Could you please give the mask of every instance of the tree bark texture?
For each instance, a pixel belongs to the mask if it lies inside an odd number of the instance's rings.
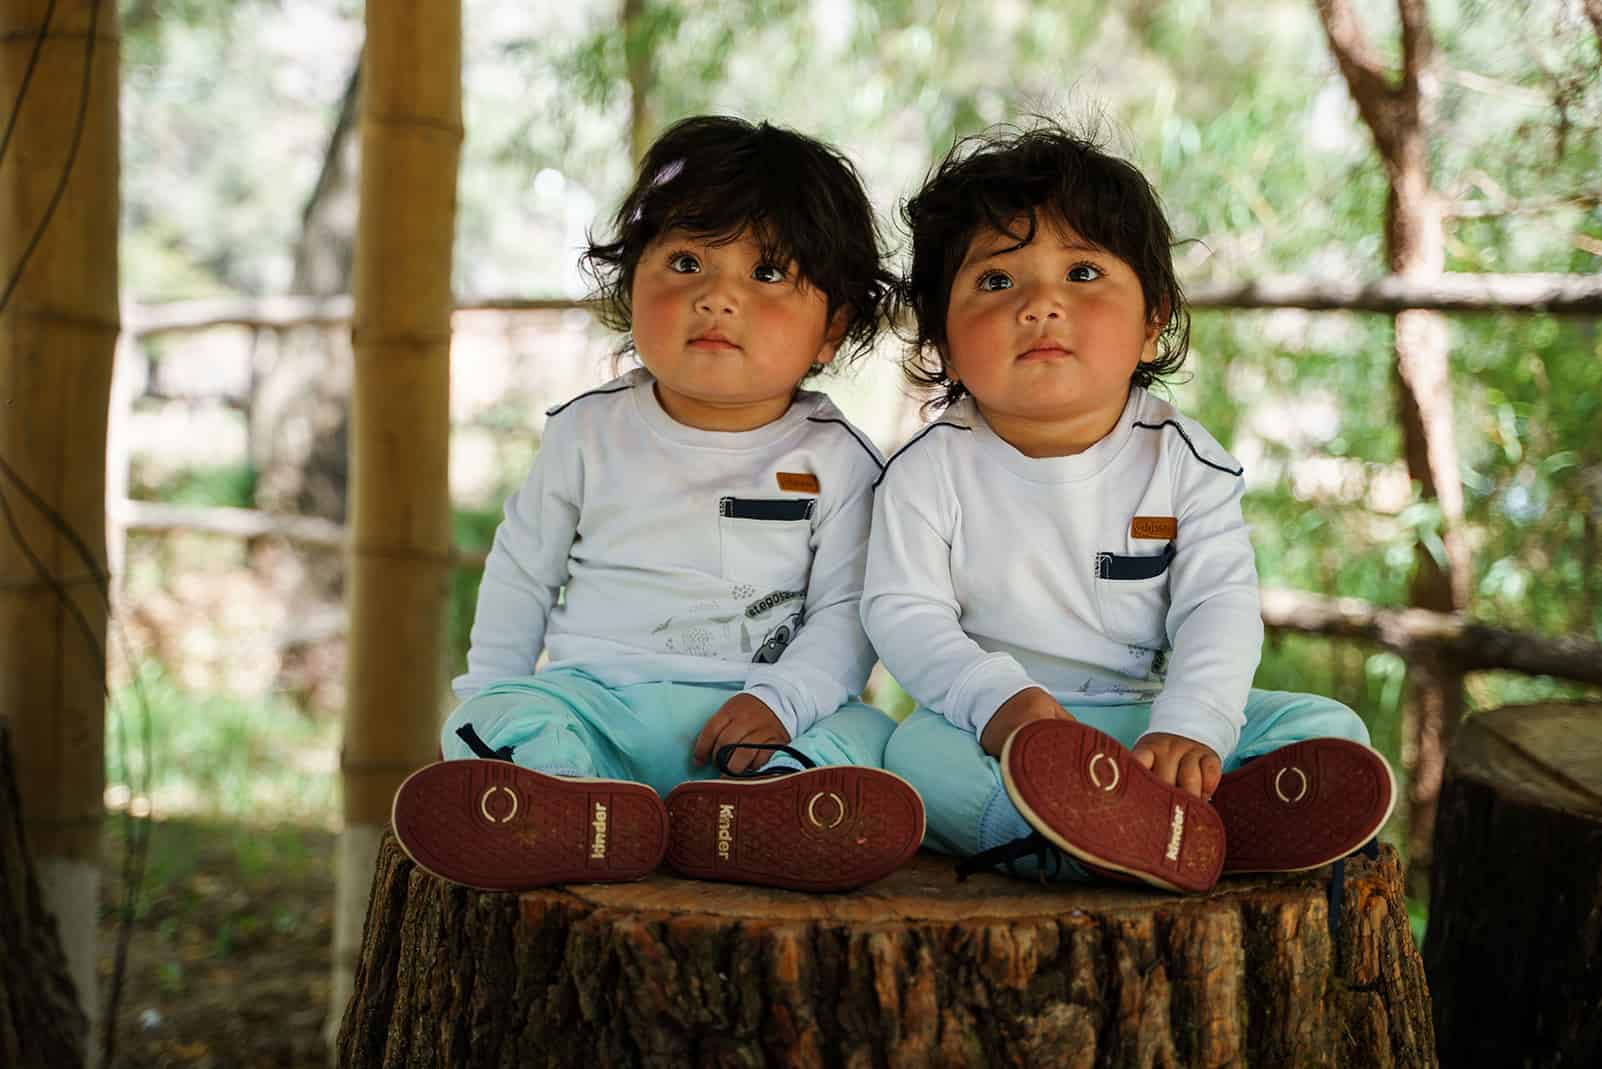
[[[12,760],[7,722],[0,718],[0,1065],[22,1069],[71,1069],[84,1065],[89,1023],[79,1005],[58,934],[56,920],[45,907],[27,847]]]
[[[1331,940],[1326,902],[1328,870],[1291,877],[1231,879],[1206,896],[1178,896],[1110,886],[1050,887],[993,874],[956,884],[950,860],[927,854],[856,895],[817,896],[656,876],[636,884],[568,886],[519,895],[481,893],[449,884],[416,869],[390,838],[378,861],[355,992],[342,1021],[337,1060],[343,1067],[634,1066],[1145,1066],[1434,1066],[1434,1038],[1422,964],[1410,936],[1395,853],[1387,848],[1378,862],[1349,861],[1339,937]]]
[[[1602,703],[1550,703],[1499,709],[1468,717],[1452,747],[1441,794],[1431,884],[1431,915],[1423,955],[1434,992],[1441,1061],[1446,1066],[1602,1066]]]

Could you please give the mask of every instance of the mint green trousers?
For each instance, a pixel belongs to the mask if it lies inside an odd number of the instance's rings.
[[[715,764],[694,765],[692,747],[703,726],[724,702],[742,689],[740,685],[657,682],[611,688],[576,669],[560,668],[490,685],[455,709],[442,729],[442,755],[449,760],[476,756],[456,732],[467,724],[492,751],[510,746],[515,764],[548,774],[621,779],[644,783],[663,795],[682,782],[717,777]],[[882,768],[884,750],[896,724],[879,710],[859,702],[849,702],[789,742],[818,765],[851,764]],[[796,766],[778,754],[768,767]]]

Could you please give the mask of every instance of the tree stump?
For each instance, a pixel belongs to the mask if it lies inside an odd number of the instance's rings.
[[[22,1069],[73,1069],[84,1065],[89,1022],[80,1007],[53,916],[46,910],[23,834],[21,808],[12,761],[7,721],[0,717],[0,1066]]]
[[[1478,713],[1464,722],[1451,749],[1440,797],[1431,885],[1431,911],[1424,955],[1433,991],[1442,1064],[1450,1066],[1602,1066],[1602,703],[1543,703]]]
[[[481,893],[443,882],[415,868],[389,837],[379,856],[355,988],[338,1040],[341,1067],[682,1066],[1162,1066],[1434,1066],[1434,1038],[1422,964],[1410,935],[1395,852],[1348,863],[1341,935],[1332,942],[1326,912],[1328,870],[1291,877],[1231,879],[1207,896],[1179,896],[1118,887],[1048,887],[995,874],[956,883],[950,860],[924,853],[894,875],[852,895],[820,896],[684,880],[660,873],[640,883],[572,885],[517,895]]]

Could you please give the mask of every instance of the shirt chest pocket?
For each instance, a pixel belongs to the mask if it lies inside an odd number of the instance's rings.
[[[1170,602],[1168,586],[1169,570],[1175,551],[1170,543],[1160,553],[1147,555],[1124,555],[1105,552],[1097,554],[1095,587],[1103,632],[1113,640],[1135,646],[1156,649],[1167,648],[1166,620]]]
[[[719,500],[719,524],[721,573],[725,579],[754,586],[761,592],[805,590],[811,565],[811,518],[817,503],[815,498],[760,498],[725,496]]]

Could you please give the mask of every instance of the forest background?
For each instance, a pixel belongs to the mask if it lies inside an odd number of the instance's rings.
[[[458,300],[582,297],[576,246],[618,203],[639,148],[676,117],[721,111],[795,127],[835,143],[862,169],[894,250],[904,243],[895,209],[956,136],[1039,113],[1094,125],[1153,179],[1180,239],[1175,256],[1187,288],[1291,274],[1346,282],[1385,275],[1386,172],[1329,49],[1313,0],[938,3],[933,0],[761,0],[746,4],[658,0],[464,1],[464,124],[455,261]],[[317,1064],[326,1010],[327,938],[343,673],[340,555],[298,539],[221,537],[129,509],[108,735],[108,807],[156,820],[120,1024],[133,1035],[132,1064]],[[346,293],[355,223],[353,105],[364,13],[354,0],[123,0],[123,348],[119,354],[120,447],[131,501],[344,519],[343,407],[349,380],[349,331],[340,326],[144,331],[171,301]],[[1188,370],[1172,397],[1242,459],[1263,585],[1405,606],[1419,548],[1444,560],[1441,511],[1408,476],[1394,394],[1391,316],[1286,310],[1196,312]],[[1446,203],[1446,271],[1595,274],[1602,259],[1602,92],[1596,0],[1438,0],[1430,5],[1429,178]],[[1500,313],[1451,316],[1447,327],[1472,617],[1509,630],[1602,637],[1602,364],[1595,320]],[[580,310],[459,312],[452,355],[452,484],[460,549],[480,553],[536,447],[545,407],[610,376],[614,342]],[[1269,643],[1256,685],[1328,692],[1360,710],[1380,747],[1402,765],[1408,670],[1399,655],[1362,642],[1282,634]],[[827,388],[888,453],[917,427],[918,406],[898,385],[892,343]],[[1467,679],[1469,710],[1590,691],[1546,678],[1487,671]],[[1383,64],[1401,64],[1396,5],[1355,4]],[[451,673],[460,669],[478,574],[467,566],[453,580]],[[104,954],[115,944],[123,829],[108,821]],[[894,713],[908,708],[893,681],[877,677],[872,697]]]

